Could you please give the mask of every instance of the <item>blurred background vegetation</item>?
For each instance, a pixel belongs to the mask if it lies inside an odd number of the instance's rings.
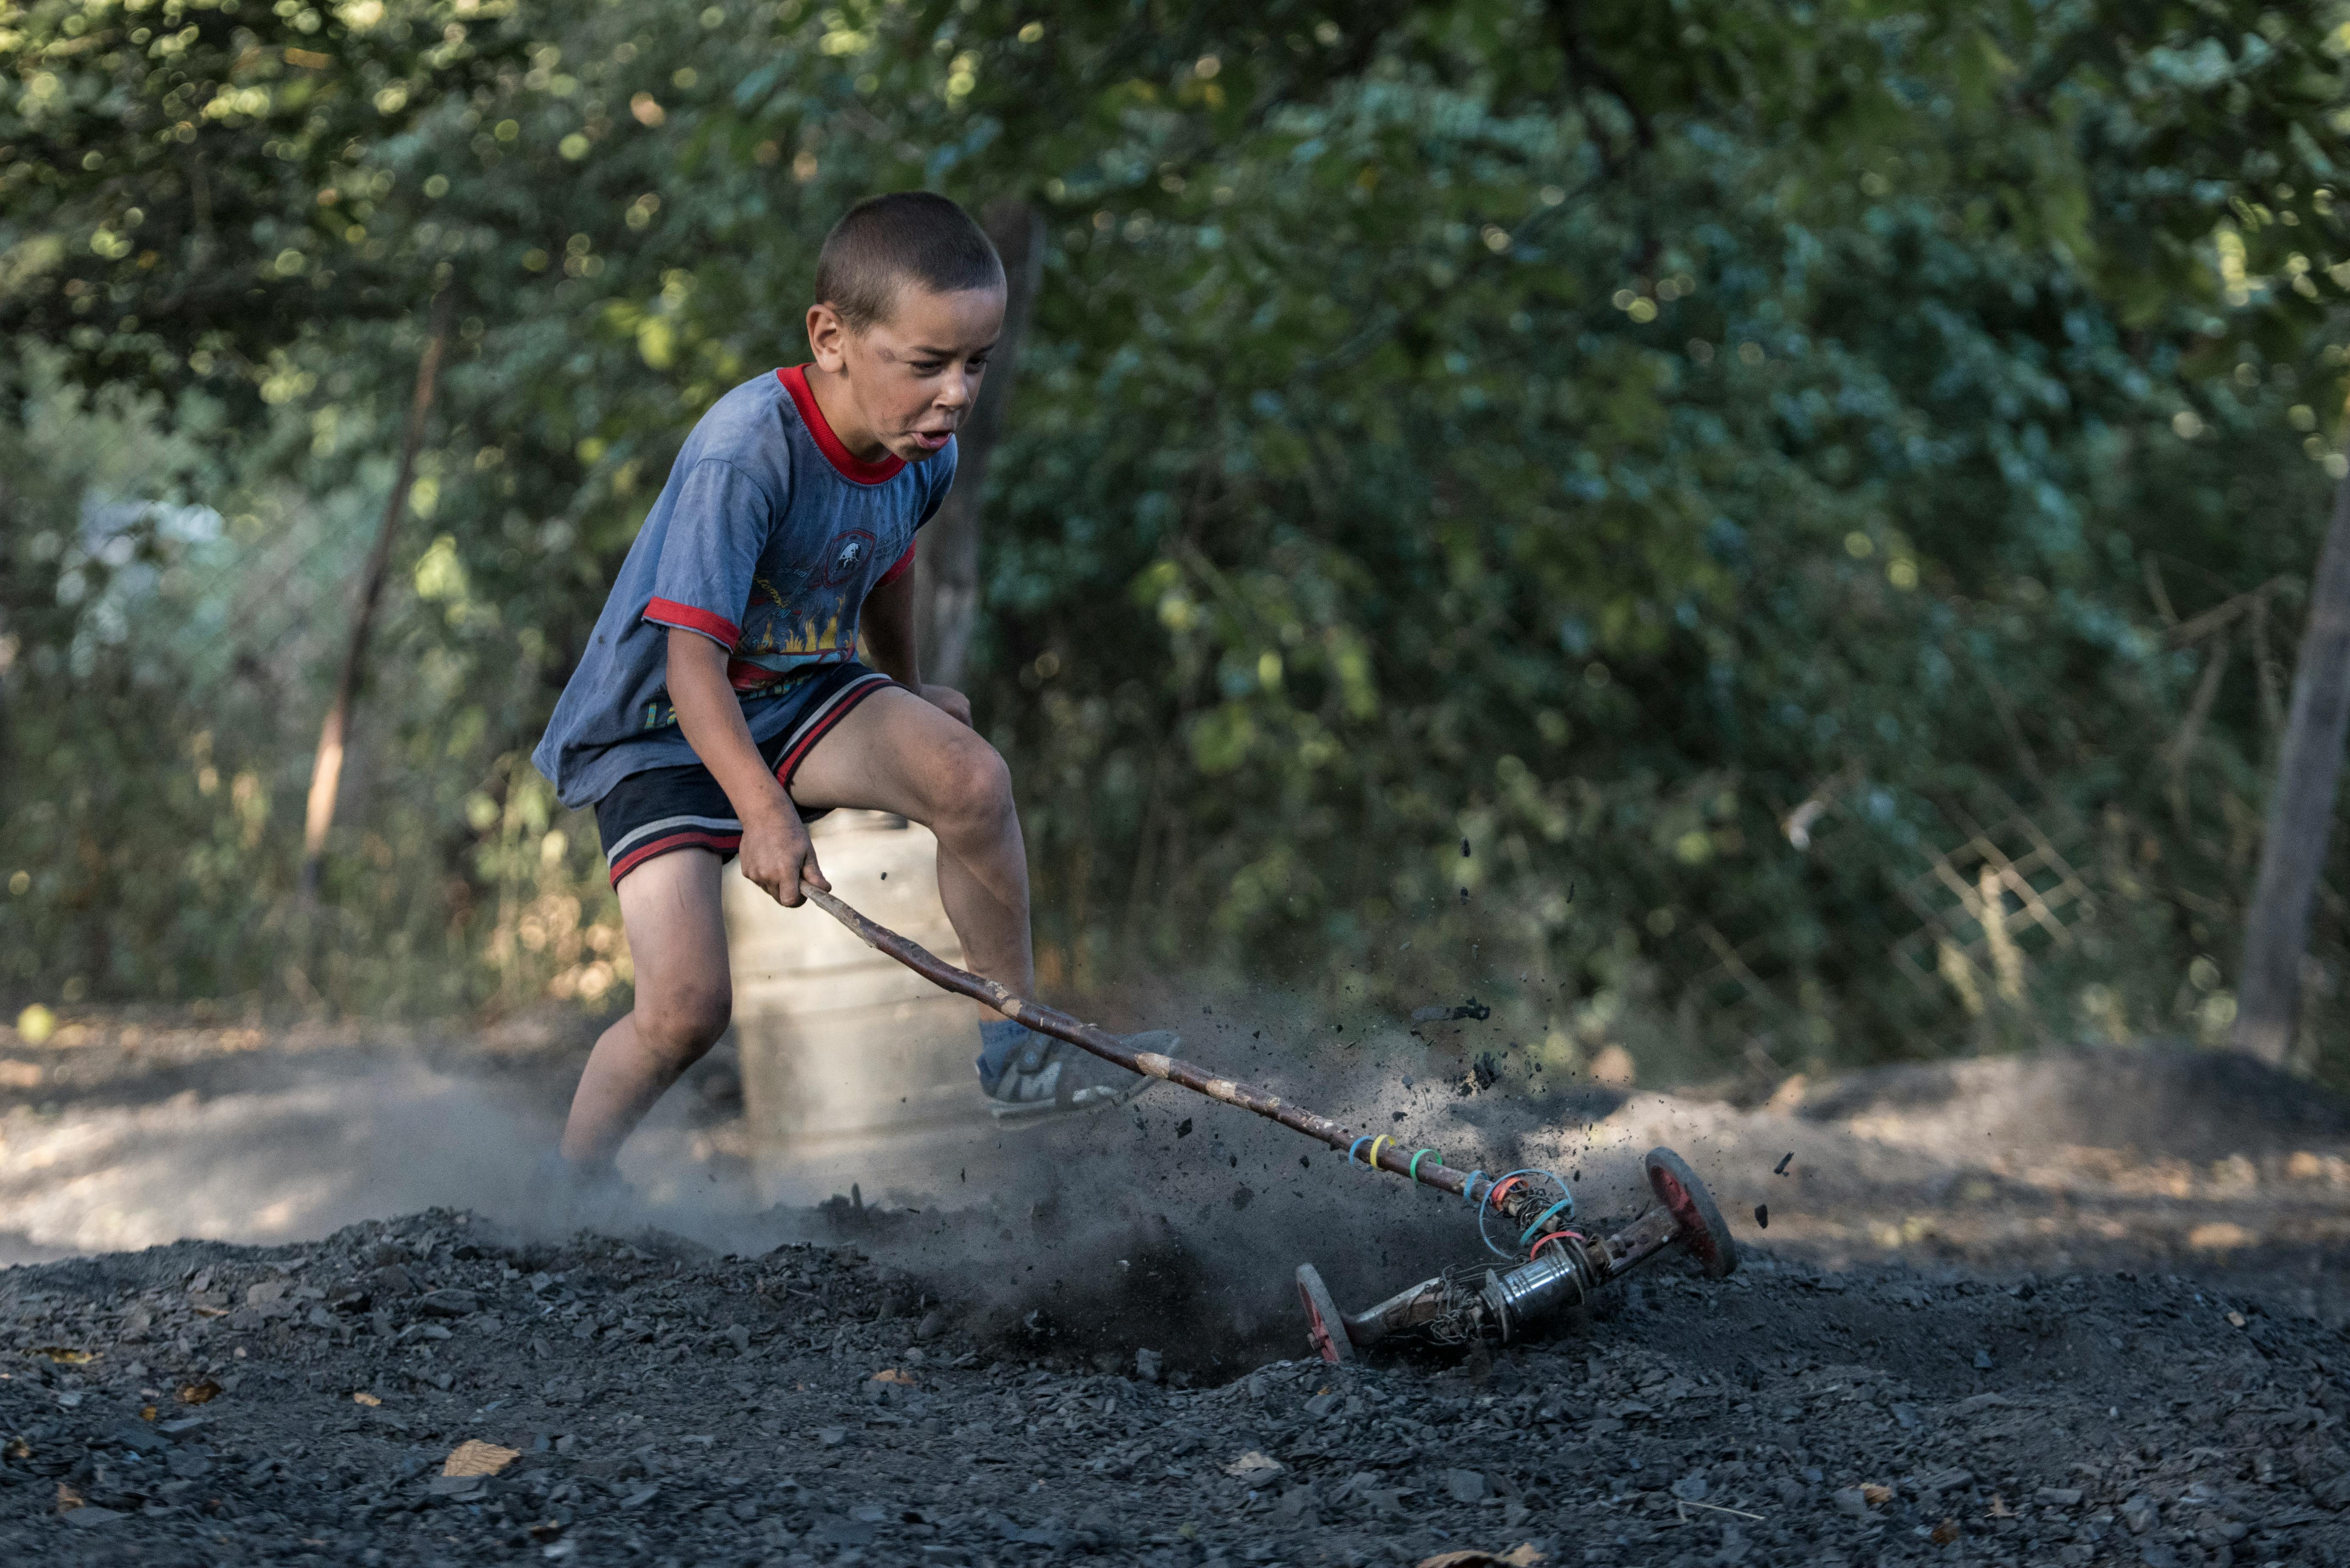
[[[816,244],[858,196],[922,184],[1035,225],[1042,275],[983,510],[979,618],[965,683],[1018,777],[1035,867],[1045,987],[1066,998],[1149,972],[1303,988],[1351,1018],[1476,997],[1534,1058],[1581,1071],[1616,1046],[1647,1076],[1787,1071],[2076,1038],[2225,1037],[2270,770],[2340,451],[2347,264],[2334,196],[2350,145],[2342,12],[2210,0],[1250,4],[556,0],[0,0],[0,998],[16,1007],[154,999],[408,1016],[626,998],[629,972],[590,820],[560,811],[525,760],[623,553],[694,417],[734,382],[797,358]],[[303,793],[442,295],[454,324],[363,683],[319,898],[301,897]],[[2337,848],[2313,942],[2301,1064],[2341,1077],[2350,926]]]

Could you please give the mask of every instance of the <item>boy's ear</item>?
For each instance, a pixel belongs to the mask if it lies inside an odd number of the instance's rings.
[[[821,370],[828,374],[838,374],[845,365],[845,342],[848,330],[837,310],[829,303],[818,302],[808,308],[806,318],[806,333],[813,358]]]

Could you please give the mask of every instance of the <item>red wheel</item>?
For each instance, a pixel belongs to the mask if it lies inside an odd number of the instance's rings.
[[[1298,1292],[1308,1320],[1307,1338],[1321,1359],[1333,1364],[1345,1364],[1353,1360],[1353,1347],[1347,1334],[1343,1316],[1315,1268],[1310,1264],[1301,1264],[1295,1273]]]
[[[1705,1187],[1687,1163],[1670,1149],[1660,1147],[1650,1150],[1643,1161],[1652,1190],[1673,1216],[1679,1229],[1675,1241],[1698,1260],[1706,1277],[1720,1279],[1734,1272],[1738,1262],[1736,1247],[1727,1226]]]

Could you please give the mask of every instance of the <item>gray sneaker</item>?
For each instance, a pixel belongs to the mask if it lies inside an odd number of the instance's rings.
[[[991,1114],[1002,1123],[1024,1123],[1061,1115],[1103,1110],[1128,1104],[1148,1089],[1156,1080],[1126,1070],[1066,1042],[1023,1030],[1024,1038],[991,1079],[986,1055],[979,1064]],[[1123,1043],[1138,1050],[1172,1054],[1180,1042],[1172,1032],[1158,1031],[1125,1037]]]

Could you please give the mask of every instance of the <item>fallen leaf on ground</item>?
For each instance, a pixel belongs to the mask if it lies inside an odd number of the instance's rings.
[[[68,1365],[84,1365],[95,1359],[93,1353],[80,1349],[60,1346],[44,1346],[32,1353],[45,1356],[53,1363]]]
[[[365,1391],[353,1392],[352,1398],[356,1404],[371,1407],[380,1407],[382,1402],[380,1397]]]
[[[496,1475],[519,1457],[519,1451],[501,1447],[477,1439],[468,1439],[453,1449],[444,1463],[442,1476],[459,1477]]]
[[[917,1380],[913,1374],[892,1367],[883,1369],[873,1376],[871,1382],[905,1386],[913,1386]]]
[[[1549,1560],[1531,1542],[1524,1542],[1503,1554],[1474,1549],[1448,1552],[1421,1560],[1415,1568],[1536,1568]]]
[[[1930,1540],[1938,1545],[1947,1545],[1956,1541],[1960,1533],[1955,1520],[1946,1519],[1931,1529]]]
[[[75,1489],[61,1480],[57,1486],[56,1498],[56,1511],[60,1514],[71,1511],[86,1505],[84,1498]]]
[[[1889,1487],[1875,1483],[1863,1483],[1861,1490],[1864,1501],[1870,1509],[1881,1507],[1890,1501],[1893,1494]]]
[[[192,1405],[200,1405],[209,1402],[222,1392],[221,1385],[208,1378],[184,1385],[178,1389],[178,1397],[182,1402]]]
[[[1224,1474],[1245,1479],[1251,1479],[1280,1473],[1285,1467],[1259,1450],[1251,1449],[1223,1466]]]

